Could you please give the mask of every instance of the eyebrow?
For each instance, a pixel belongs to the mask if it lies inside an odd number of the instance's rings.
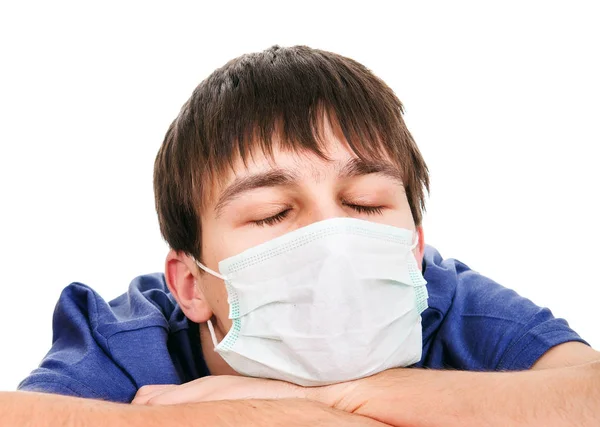
[[[381,161],[368,161],[357,158],[353,158],[339,168],[338,169],[339,178],[350,178],[372,174],[379,174],[398,182],[401,185],[403,185],[403,177],[401,171],[393,165],[389,163]]]
[[[275,169],[235,179],[233,183],[226,188],[220,196],[214,208],[217,217],[219,217],[226,205],[241,194],[255,189],[262,188],[289,186],[296,184],[300,178],[298,173],[294,171],[285,169]],[[336,168],[339,178],[344,179],[373,174],[379,174],[391,179],[402,185],[402,175],[399,169],[391,164],[386,162],[368,161],[354,158],[343,164],[338,164]]]
[[[232,184],[228,186],[220,196],[215,208],[216,216],[219,217],[224,207],[241,194],[255,189],[282,186],[289,186],[298,181],[298,174],[289,170],[275,169],[273,170],[236,179]]]

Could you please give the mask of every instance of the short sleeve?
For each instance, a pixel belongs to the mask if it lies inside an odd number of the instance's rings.
[[[95,331],[95,324],[100,305],[107,305],[97,294],[85,285],[74,283],[64,289],[55,308],[53,319],[53,340],[52,347],[39,366],[19,384],[18,390],[61,394],[82,397],[125,402],[129,402],[136,391],[136,387],[124,371],[120,369],[110,356],[110,350],[104,337]]]
[[[474,271],[459,261],[452,259],[438,260],[427,265],[428,287],[434,305],[424,315],[424,322],[437,321],[436,327],[423,325],[432,332],[427,337],[422,366],[443,369],[453,369],[479,371],[508,371],[529,369],[545,353],[553,347],[566,342],[575,341],[587,344],[568,324],[564,319],[555,318],[548,308],[541,307],[517,293]]]

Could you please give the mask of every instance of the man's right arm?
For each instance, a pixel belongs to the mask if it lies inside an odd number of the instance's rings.
[[[173,425],[179,427],[192,426],[196,427],[207,426],[215,427],[265,425],[303,426],[307,425],[334,426],[343,425],[373,427],[382,427],[386,425],[365,417],[346,413],[316,402],[301,399],[220,401],[164,406],[131,405],[42,393],[24,392],[0,392],[0,426],[51,426],[78,427],[83,425],[90,427],[109,425],[113,427],[127,426],[132,427],[141,426],[148,427]]]

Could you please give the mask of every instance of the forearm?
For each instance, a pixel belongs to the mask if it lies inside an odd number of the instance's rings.
[[[159,426],[170,425],[187,426],[217,425],[216,414],[222,414],[230,410],[231,406],[221,404],[218,411],[212,411],[210,407],[220,404],[215,402],[159,407],[130,405],[41,393],[17,392],[0,392],[0,426],[9,426],[87,426],[91,427],[98,426]],[[242,406],[246,402],[238,401],[233,406]]]
[[[227,400],[154,406],[121,404],[49,394],[21,392],[0,392],[0,426],[41,427],[45,426],[76,427],[84,426],[89,427],[103,426],[120,427],[186,426],[201,427],[206,426],[215,427],[279,425],[290,427],[317,425],[325,427],[336,426],[384,427],[384,425],[367,417],[350,414],[330,407],[325,404],[304,399],[262,400]]]
[[[365,416],[395,426],[427,427],[438,426],[452,427],[487,426],[576,426],[580,427],[597,426],[600,418],[600,361],[568,368],[507,373],[487,373],[406,369],[391,370],[347,385],[341,397],[334,387],[319,397],[334,407]]]

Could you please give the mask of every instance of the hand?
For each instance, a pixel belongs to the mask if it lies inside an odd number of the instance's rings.
[[[388,426],[369,418],[334,409],[316,400],[326,395],[325,391],[333,391],[337,394],[346,389],[344,384],[330,386],[307,388],[281,381],[238,376],[209,376],[192,381],[182,385],[149,385],[140,388],[131,403],[138,405],[167,405],[222,400],[239,400],[239,408],[232,402],[222,402],[225,406],[219,412],[220,421],[227,425],[284,425],[290,427],[311,425],[328,426],[340,426],[383,427]]]
[[[133,400],[131,404],[163,405],[222,400],[261,399],[311,398],[316,390],[281,381],[248,377],[219,375],[205,377],[180,385],[149,385],[141,387]]]

